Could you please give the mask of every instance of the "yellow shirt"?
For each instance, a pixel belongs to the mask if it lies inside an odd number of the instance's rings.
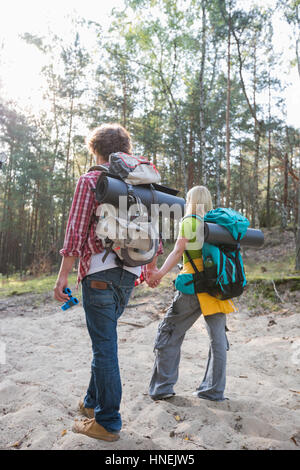
[[[199,246],[195,246],[195,234],[201,223],[199,219],[188,217],[181,222],[180,235],[188,239],[193,242],[193,247],[192,254],[189,249],[189,252],[197,268],[200,272],[204,270],[203,266],[202,249],[202,242],[199,240]],[[203,316],[210,315],[217,313],[223,313],[227,314],[238,310],[231,299],[225,300],[220,300],[206,293],[197,294]],[[183,268],[180,273],[182,274],[189,273],[195,273],[195,272],[191,264],[187,259],[184,253],[183,261],[184,263]],[[189,242],[187,246],[188,249]]]

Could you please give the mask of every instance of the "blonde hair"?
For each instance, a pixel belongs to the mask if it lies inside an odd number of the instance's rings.
[[[195,186],[188,191],[186,200],[185,215],[189,214],[193,214],[198,215],[204,217],[205,213],[213,209],[212,199],[209,190],[204,186]]]

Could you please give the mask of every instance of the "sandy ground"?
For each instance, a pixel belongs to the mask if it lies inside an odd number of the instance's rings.
[[[199,319],[187,334],[182,351],[180,374],[175,396],[169,400],[153,402],[146,393],[154,359],[153,344],[158,324],[173,295],[171,291],[151,291],[150,296],[132,298],[118,325],[119,343],[119,356],[123,387],[121,410],[123,425],[120,440],[114,443],[99,441],[71,432],[75,417],[80,419],[77,409],[78,400],[84,395],[89,379],[91,354],[90,341],[85,324],[84,312],[80,304],[64,313],[51,298],[51,294],[37,297],[29,294],[0,300],[0,350],[0,449],[120,449],[191,450],[214,449],[277,449],[300,450],[300,344],[299,311],[292,308],[268,315],[252,316],[245,306],[238,312],[228,316],[230,350],[228,356],[226,396],[231,400],[219,403],[199,399],[191,396],[204,375],[208,349],[208,339],[203,319]]]

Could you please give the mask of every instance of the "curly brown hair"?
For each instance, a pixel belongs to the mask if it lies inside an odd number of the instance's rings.
[[[131,137],[127,130],[124,127],[117,123],[110,123],[106,124],[103,124],[94,129],[88,137],[87,140],[87,144],[89,151],[93,154],[100,154],[107,162],[111,153],[118,152],[131,153],[132,149]]]

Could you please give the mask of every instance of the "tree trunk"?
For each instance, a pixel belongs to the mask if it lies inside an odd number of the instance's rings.
[[[189,140],[189,153],[188,174],[188,189],[192,188],[194,183],[195,170],[194,157],[194,139],[193,122],[194,120],[192,115],[191,117],[190,127]]]
[[[256,45],[257,37],[255,32],[254,41],[254,48],[253,52],[254,56],[253,79],[253,101],[254,123],[254,139],[255,143],[253,173],[253,187],[252,214],[252,224],[254,228],[258,227],[259,223],[258,214],[258,167],[260,147],[260,131],[257,118],[256,97],[257,79],[256,72],[257,50],[257,43]]]
[[[243,214],[244,210],[244,202],[243,185],[243,170],[244,172],[243,165],[243,158],[241,148],[240,151],[240,169],[239,174],[240,172],[239,182],[239,186],[241,205],[241,211]]]
[[[200,153],[199,158],[200,156],[201,172],[202,184],[205,185],[207,184],[206,166],[205,141],[205,128],[204,113],[205,99],[204,80],[204,76],[206,53],[206,1],[202,0],[202,33],[201,56],[201,63],[199,77],[200,98],[199,107],[200,133],[199,139]]]
[[[298,3],[297,5],[295,1],[295,15],[296,22],[298,26],[298,35],[296,39],[296,53],[298,72],[300,78],[300,24],[299,9],[299,5]]]
[[[227,172],[227,181],[226,202],[226,206],[229,207],[230,205],[230,191],[231,182],[230,159],[230,112],[231,90],[231,80],[230,76],[231,68],[231,53],[230,49],[231,43],[230,45],[231,37],[231,15],[229,12],[228,21],[228,33],[227,56],[227,92],[226,115],[226,150]]]
[[[254,175],[253,180],[253,187],[250,194],[251,202],[251,213],[252,223],[253,227],[257,227],[259,222],[258,217],[258,170],[259,152],[261,129],[262,124],[257,120],[256,103],[256,50],[257,32],[255,32],[254,41],[254,52],[253,50],[254,58],[253,81],[253,99],[254,97],[253,107],[251,104],[247,92],[243,75],[243,63],[244,61],[242,57],[241,46],[241,42],[236,33],[235,29],[232,27],[232,34],[235,40],[237,47],[239,67],[239,74],[241,82],[242,89],[249,108],[249,110],[254,120],[254,133],[255,147],[254,151],[255,155],[254,160],[253,171]]]
[[[9,267],[9,258],[10,254],[9,245],[10,235],[9,230],[11,226],[12,222],[12,211],[11,213],[12,199],[13,173],[13,152],[14,150],[12,144],[10,146],[7,175],[6,178],[4,194],[4,202],[2,224],[1,223],[3,233],[1,239],[2,239],[1,252],[1,270],[3,273],[8,275]]]
[[[296,239],[296,270],[300,272],[300,169],[299,167],[298,177],[299,175],[298,184],[298,215]],[[299,77],[300,79],[300,53],[299,55],[300,40],[299,27],[298,30],[298,36],[296,42],[296,53],[298,69]],[[296,16],[298,27],[299,25],[299,6],[295,4],[296,12],[295,18]]]
[[[183,179],[184,193],[187,194],[188,188],[188,176],[186,167],[185,154],[182,122],[180,116],[179,108],[177,103],[173,95],[171,87],[166,81],[163,74],[162,69],[162,64],[160,64],[159,74],[162,84],[164,92],[166,95],[170,108],[171,113],[174,120],[176,132],[179,138],[179,155],[181,175]]]
[[[65,184],[63,197],[62,216],[60,236],[60,242],[62,245],[64,237],[67,215],[69,211],[68,203],[69,191],[69,179],[68,175],[69,171],[70,155],[71,145],[71,141],[73,126],[73,117],[74,95],[74,87],[73,87],[70,105],[69,116],[69,125],[67,143],[66,151],[65,176],[64,180]]]
[[[175,114],[175,118],[176,130],[179,136],[179,144],[180,156],[181,170],[183,178],[184,189],[185,195],[187,194],[188,190],[188,177],[186,169],[184,148],[183,137],[182,129],[178,112],[176,105]]]
[[[123,98],[122,109],[123,121],[123,125],[126,129],[127,125],[127,99],[128,101],[127,91],[126,72],[124,72],[124,73],[122,76],[122,80]]]
[[[299,171],[298,190],[298,219],[297,224],[298,224],[297,228],[296,237],[296,267],[295,265],[296,271],[300,271],[300,169],[299,167]]]
[[[218,146],[218,140],[216,139],[217,140],[216,145],[216,152],[217,157],[216,168],[216,207],[220,207],[221,198],[220,183],[221,164],[222,152],[222,148],[219,144]]]
[[[266,207],[266,218],[267,226],[270,230],[271,225],[270,208],[270,189],[271,169],[271,132],[269,129],[268,134],[268,157],[267,176],[267,188]]]
[[[287,225],[288,210],[287,206],[288,202],[288,156],[287,151],[284,156],[284,187],[283,196],[282,217],[282,229],[285,229]]]
[[[266,224],[269,230],[271,226],[270,205],[270,193],[271,171],[271,160],[272,156],[271,147],[271,128],[270,130],[271,122],[271,65],[269,60],[268,67],[268,142],[267,165],[267,185],[266,208]]]

